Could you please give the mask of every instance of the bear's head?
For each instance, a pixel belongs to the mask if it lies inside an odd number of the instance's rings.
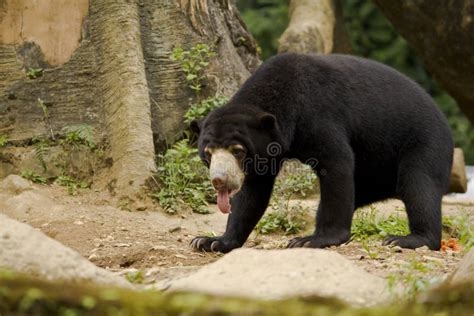
[[[245,177],[259,174],[264,175],[272,172],[277,173],[277,164],[285,152],[285,148],[276,117],[272,114],[250,107],[228,105],[214,110],[204,119],[191,122],[191,130],[199,136],[198,141],[199,154],[204,163],[209,167],[211,182],[218,195],[217,200],[219,209],[224,213],[230,213],[230,198],[240,190],[244,182]]]

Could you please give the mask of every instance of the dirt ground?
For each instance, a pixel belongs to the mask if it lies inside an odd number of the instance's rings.
[[[76,251],[97,265],[115,272],[123,274],[138,268],[145,272],[147,282],[159,282],[185,274],[219,258],[221,254],[195,252],[190,249],[189,244],[194,236],[213,233],[219,234],[225,230],[226,215],[221,214],[214,205],[209,206],[212,214],[205,215],[186,213],[178,215],[166,215],[156,204],[148,203],[140,206],[141,211],[126,211],[110,205],[117,205],[115,199],[104,193],[84,189],[78,196],[70,196],[63,187],[55,186],[36,185],[18,195],[0,192],[0,211],[12,218],[29,224]],[[452,252],[430,251],[426,249],[408,250],[382,246],[380,241],[375,241],[366,246],[355,241],[339,247],[330,248],[356,263],[367,271],[383,277],[395,274],[403,275],[409,262],[424,262],[429,268],[423,274],[430,278],[442,277],[453,270],[462,257],[464,252]],[[266,249],[284,248],[291,237],[279,234],[257,236],[252,234],[245,246]],[[474,219],[474,206],[450,204],[443,204],[444,215],[468,214]],[[380,213],[389,214],[404,205],[397,199],[375,204]],[[303,201],[314,210],[317,205],[317,199]]]

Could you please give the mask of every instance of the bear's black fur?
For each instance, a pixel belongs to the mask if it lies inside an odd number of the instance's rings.
[[[288,246],[321,248],[346,242],[350,239],[352,218],[355,209],[373,202],[394,197],[401,199],[405,204],[409,220],[410,236],[390,236],[385,243],[408,248],[415,248],[426,245],[431,249],[439,249],[441,238],[441,198],[447,190],[452,162],[453,144],[447,121],[429,95],[412,80],[383,64],[357,57],[341,55],[312,55],[284,54],[269,59],[248,79],[226,106],[213,110],[202,122],[193,122],[191,128],[200,134],[198,142],[200,155],[205,161],[210,159],[203,150],[207,147],[225,147],[238,143],[246,149],[246,158],[243,167],[246,175],[241,189],[233,199],[225,233],[219,237],[196,237],[191,245],[198,250],[227,252],[237,247],[242,246],[266,209],[280,162],[284,159],[293,158],[310,163],[320,178],[321,198],[316,217],[316,229],[313,235],[293,239]]]

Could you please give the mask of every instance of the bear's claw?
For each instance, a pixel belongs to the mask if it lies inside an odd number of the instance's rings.
[[[332,246],[336,246],[348,241],[351,234],[341,233],[340,236],[312,235],[304,237],[297,237],[290,240],[288,244],[287,248],[296,248],[300,247],[313,248],[324,248]]]
[[[411,234],[406,236],[389,236],[384,240],[383,245],[394,247],[392,246],[398,246],[402,248],[414,249],[425,246],[432,250],[440,250],[440,243],[432,242],[429,239],[429,238],[418,235]]]
[[[227,253],[233,249],[238,247],[238,245],[224,241],[222,237],[208,237],[202,236],[200,237],[196,237],[192,240],[190,244],[191,248],[198,251],[213,252],[218,252]]]

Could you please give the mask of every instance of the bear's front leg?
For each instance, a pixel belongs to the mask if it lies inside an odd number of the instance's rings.
[[[242,246],[245,242],[255,226],[259,221],[268,205],[274,182],[276,176],[270,175],[266,176],[248,175],[245,179],[241,189],[232,200],[231,207],[231,212],[228,218],[226,230],[222,236],[216,237],[208,237],[202,236],[194,238],[191,242],[191,248],[202,251],[209,251],[227,253],[234,249]]]
[[[346,155],[336,154],[332,157],[342,157],[343,159],[333,159],[321,166],[318,173],[320,181],[321,198],[316,217],[316,229],[314,234],[306,237],[298,237],[291,240],[288,245],[289,248],[300,247],[323,248],[341,244],[348,241],[351,235],[351,224],[354,211],[355,183],[354,185],[353,160],[350,151]]]

